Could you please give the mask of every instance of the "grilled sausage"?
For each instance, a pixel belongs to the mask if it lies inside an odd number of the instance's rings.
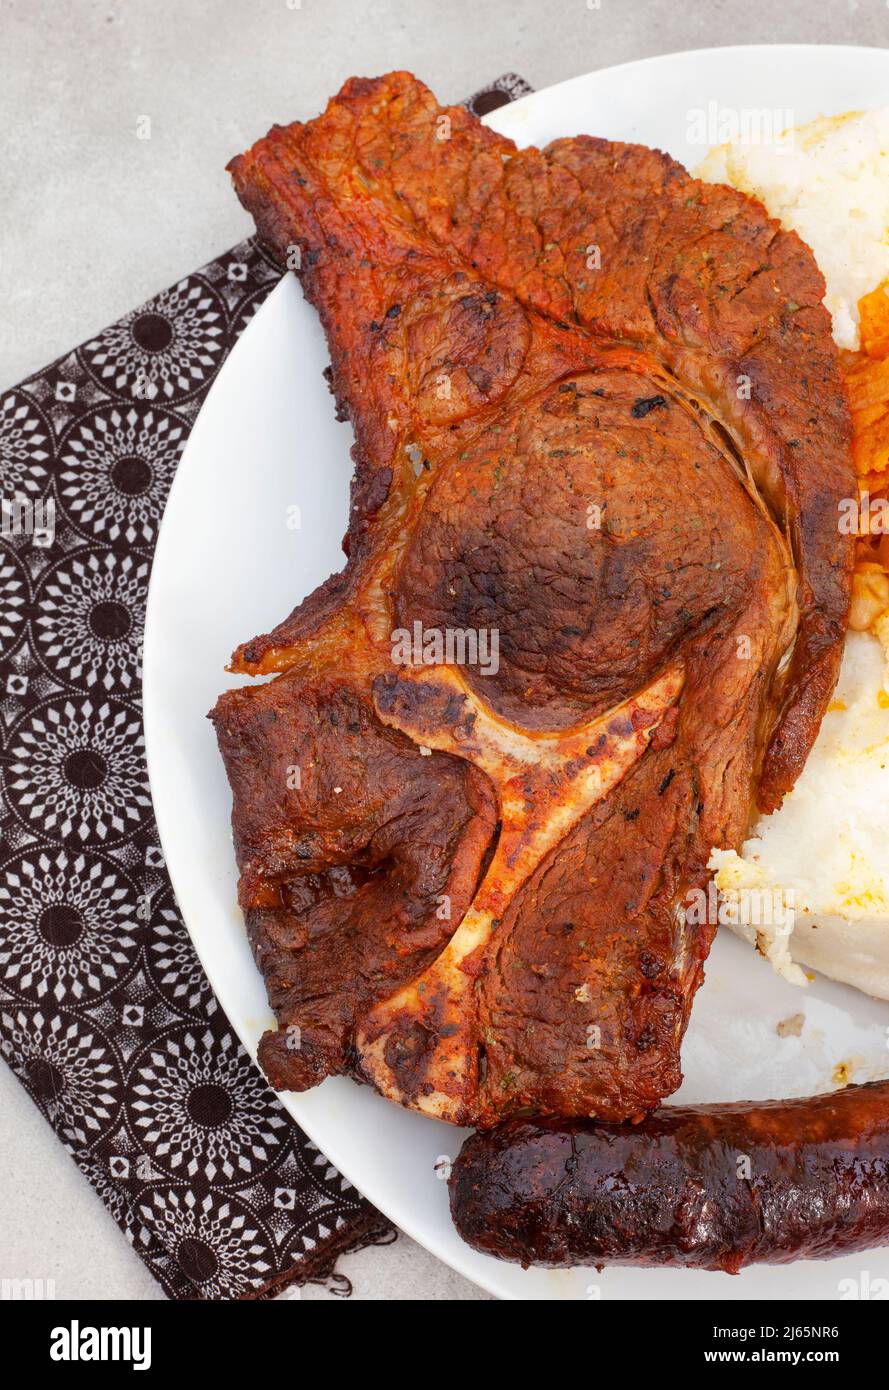
[[[597,1124],[591,1121],[517,1120],[466,1140],[449,1179],[452,1216],[460,1235],[477,1250],[527,1266],[618,1265],[671,1265],[737,1273],[744,1265],[829,1257],[889,1242],[889,1079],[805,1099],[661,1109],[636,1126]]]

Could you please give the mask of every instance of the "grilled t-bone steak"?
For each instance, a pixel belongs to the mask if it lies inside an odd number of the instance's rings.
[[[259,1059],[276,1088],[306,1089],[332,1073],[353,1073],[396,1101],[450,1121],[485,1127],[518,1112],[619,1120],[645,1114],[680,1083],[679,1047],[715,927],[684,912],[689,891],[706,883],[710,848],[739,845],[754,804],[774,809],[802,767],[836,678],[847,611],[853,541],[838,533],[838,501],[853,494],[847,413],[818,270],[808,248],[741,193],[696,182],[672,159],[645,148],[583,137],[521,151],[459,108],[444,108],[408,73],[351,80],[318,120],[276,129],[230,165],[239,196],[282,265],[298,250],[304,291],[320,313],[331,351],[331,386],[357,437],[346,565],[272,631],[237,650],[234,671],[281,674],[272,682],[223,694],[213,714],[233,791],[241,902],[279,1027],[261,1040]],[[491,658],[474,662],[473,637]]]

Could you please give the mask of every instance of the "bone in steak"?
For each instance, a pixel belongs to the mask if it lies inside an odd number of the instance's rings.
[[[648,149],[584,137],[521,151],[459,108],[442,108],[411,75],[350,81],[318,120],[276,129],[230,165],[238,194],[281,264],[299,247],[302,283],[328,334],[333,392],[357,436],[346,564],[273,631],[239,648],[232,669],[279,678],[222,695],[212,715],[233,790],[241,905],[280,1029],[264,1036],[258,1057],[276,1088],[306,1089],[330,1073],[352,1073],[401,1103],[454,1122],[488,1126],[519,1111],[618,1120],[648,1112],[680,1083],[679,1047],[714,929],[684,913],[688,890],[706,884],[710,848],[739,846],[754,803],[774,808],[803,765],[836,678],[849,598],[853,539],[839,535],[837,502],[853,494],[847,412],[818,271],[808,248],[741,193],[693,181],[674,160]],[[443,643],[497,637],[499,668]],[[410,634],[412,664],[394,662],[393,633]]]

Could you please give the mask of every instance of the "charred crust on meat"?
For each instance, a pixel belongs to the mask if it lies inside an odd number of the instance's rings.
[[[645,417],[654,410],[666,406],[667,401],[665,396],[659,394],[649,397],[640,399],[635,401],[631,409],[631,416],[635,419],[640,419]]]
[[[851,495],[850,424],[819,273],[808,248],[737,191],[699,183],[659,151],[584,137],[521,150],[459,108],[443,108],[409,73],[349,81],[317,121],[274,129],[230,167],[263,244],[284,265],[290,245],[302,247],[302,290],[320,314],[330,348],[329,386],[356,433],[346,564],[273,629],[238,648],[231,668],[276,679],[222,695],[213,716],[233,793],[240,899],[280,1032],[264,1037],[259,1056],[273,1084],[305,1087],[337,1071],[360,1075],[400,1102],[486,1127],[520,1112],[616,1121],[642,1117],[680,1084],[679,1047],[714,929],[680,913],[687,890],[707,882],[711,846],[741,847],[753,802],[771,810],[799,775],[837,676],[849,599],[854,542],[836,529],[836,499]],[[417,622],[424,632],[498,635],[496,672],[463,653],[443,669],[393,665],[392,634]],[[590,275],[582,251],[595,226],[604,268]],[[739,372],[751,380],[749,401],[733,391]],[[458,138],[435,141],[442,113]],[[739,635],[752,641],[751,660],[736,658]],[[399,1017],[388,1034],[379,1019],[388,1007]],[[601,1047],[589,1048],[589,1025],[601,1026]],[[490,891],[484,921],[472,909]],[[634,753],[616,767],[617,746]]]

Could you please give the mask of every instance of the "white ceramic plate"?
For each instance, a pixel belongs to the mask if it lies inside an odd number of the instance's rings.
[[[217,996],[251,1056],[271,1017],[236,904],[236,873],[230,833],[230,793],[206,714],[227,682],[224,664],[238,642],[270,627],[342,562],[340,543],[346,524],[351,430],[334,421],[332,400],[320,375],[328,359],[319,322],[290,276],[276,288],[229,357],[195,425],[172,489],[157,548],[149,597],[144,669],[145,720],[152,791],[164,851],[182,913]],[[463,1136],[449,1127],[401,1110],[340,1077],[307,1094],[282,1096],[289,1111],[342,1173],[398,1225],[443,1260],[488,1290],[506,1298],[836,1298],[863,1269],[889,1277],[889,1250],[837,1261],[748,1270],[740,1276],[664,1270],[526,1271],[477,1254],[460,1242],[449,1220],[446,1186],[435,1173],[438,1160],[456,1155]],[[838,47],[779,46],[728,48],[669,55],[590,74],[533,95],[493,114],[490,124],[524,145],[582,132],[657,145],[691,166],[706,152],[686,140],[691,108],[780,110],[794,120],[886,103],[889,86],[889,51]],[[889,1073],[886,1008],[849,989],[820,980],[805,995],[779,980],[751,949],[723,932],[713,950],[683,1051],[685,1101],[783,1097],[829,1089],[835,1064],[846,1060],[859,1082]],[[802,1037],[779,1039],[775,1023],[801,1010],[807,1015]],[[288,506],[301,507],[302,529],[287,529]]]

